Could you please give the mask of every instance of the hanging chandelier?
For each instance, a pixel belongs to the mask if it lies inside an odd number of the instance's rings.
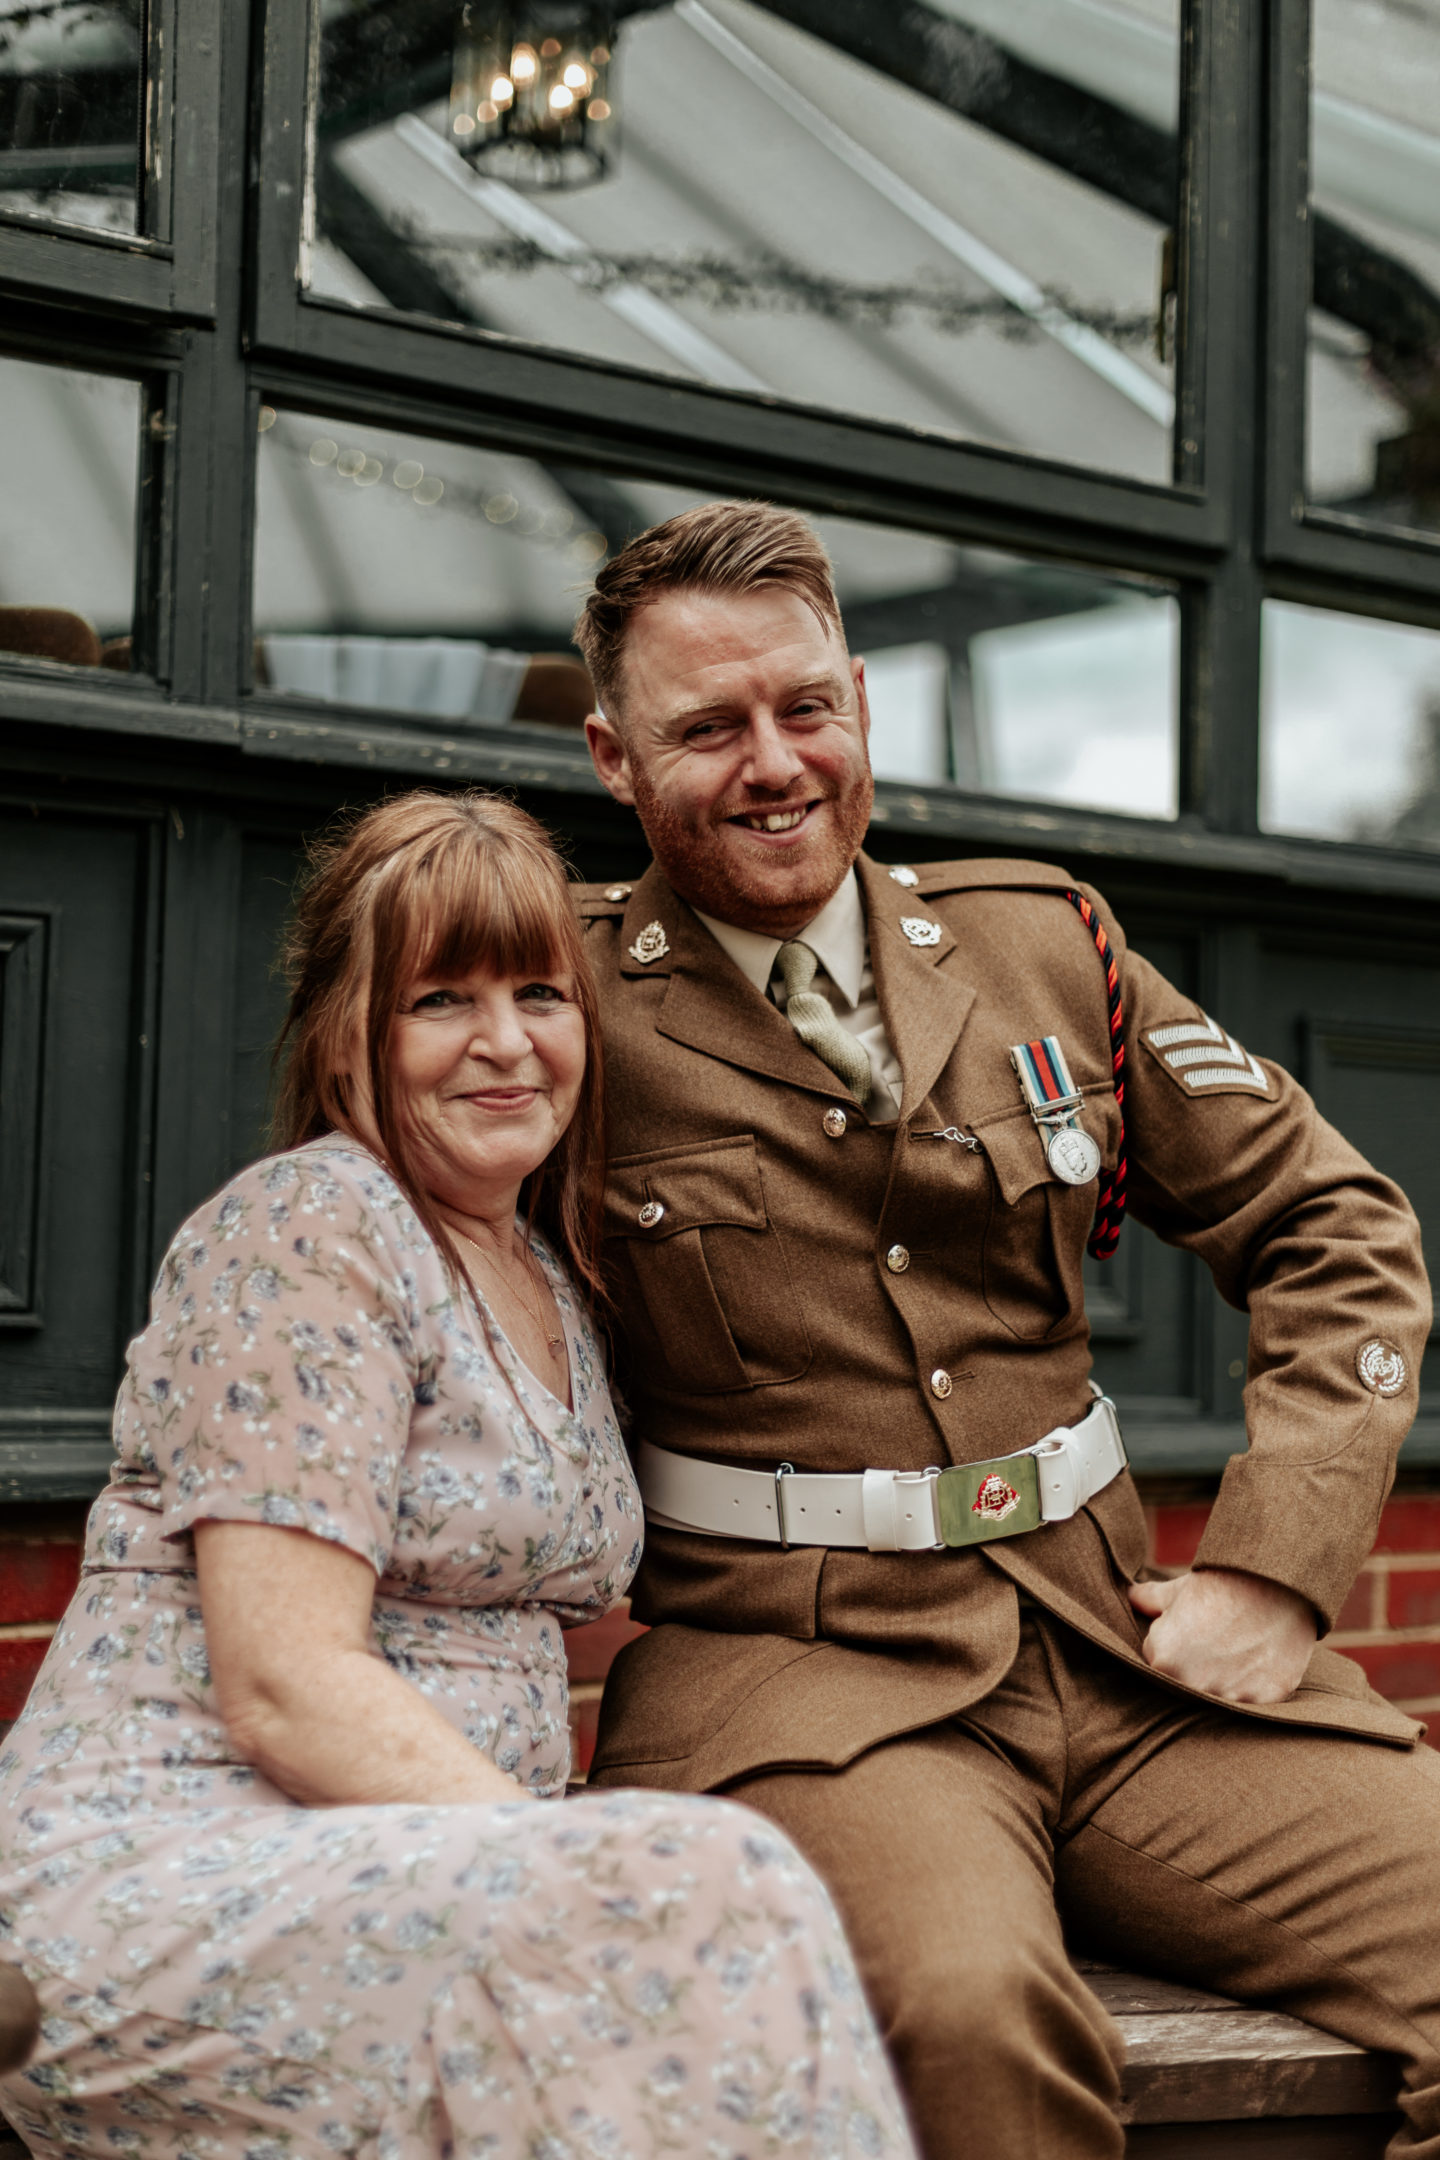
[[[450,140],[471,165],[522,190],[537,191],[574,188],[598,181],[608,169],[615,119],[606,86],[614,42],[614,22],[606,9],[577,0],[531,0],[531,4],[505,5],[493,0],[470,0],[461,9],[455,45],[450,108]]]

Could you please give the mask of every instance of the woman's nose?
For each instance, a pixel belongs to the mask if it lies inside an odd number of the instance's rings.
[[[529,1033],[513,1003],[507,999],[504,1003],[479,1011],[467,1046],[468,1054],[478,1061],[509,1065],[517,1063],[527,1055],[531,1047]]]

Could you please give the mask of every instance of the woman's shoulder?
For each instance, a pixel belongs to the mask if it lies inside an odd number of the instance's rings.
[[[265,1156],[239,1170],[185,1220],[172,1242],[171,1254],[251,1240],[355,1238],[384,1249],[402,1265],[431,1251],[433,1242],[392,1173],[371,1149],[339,1133],[329,1133],[288,1150]]]

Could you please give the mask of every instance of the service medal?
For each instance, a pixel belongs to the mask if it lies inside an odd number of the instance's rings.
[[[1090,1183],[1098,1176],[1102,1162],[1101,1150],[1091,1135],[1079,1125],[1062,1125],[1050,1131],[1046,1143],[1047,1160],[1054,1175],[1068,1185],[1081,1186]]]

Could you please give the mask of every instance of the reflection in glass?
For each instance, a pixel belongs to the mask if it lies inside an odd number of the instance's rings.
[[[0,494],[0,652],[79,665],[129,668],[135,572],[135,534],[141,387],[133,381],[0,358],[0,467],[6,478]]]
[[[1267,831],[1414,848],[1440,848],[1440,634],[1424,629],[1274,601],[1266,603],[1263,616],[1261,824]]]
[[[1440,526],[1440,87],[1440,11],[1412,0],[1315,0],[1311,119],[1313,286],[1307,394],[1307,492],[1313,504],[1389,525],[1433,530]]]
[[[901,11],[880,0],[669,0],[610,12],[572,0],[397,9],[386,0],[323,0],[309,292],[346,303],[414,311],[630,366],[833,408],[1163,482],[1171,477],[1179,0],[913,0]],[[567,96],[568,149],[545,120]]]
[[[144,0],[0,0],[0,213],[32,215],[119,232],[137,231],[144,46]]]
[[[590,685],[569,639],[593,572],[632,535],[701,499],[681,489],[267,407],[261,411],[255,587],[258,686],[273,692],[442,720],[455,728],[537,723],[579,730],[591,702]],[[815,519],[833,559],[851,650],[866,656],[875,770],[884,778],[1169,817],[1175,813],[1177,602],[1166,589],[843,519]]]

